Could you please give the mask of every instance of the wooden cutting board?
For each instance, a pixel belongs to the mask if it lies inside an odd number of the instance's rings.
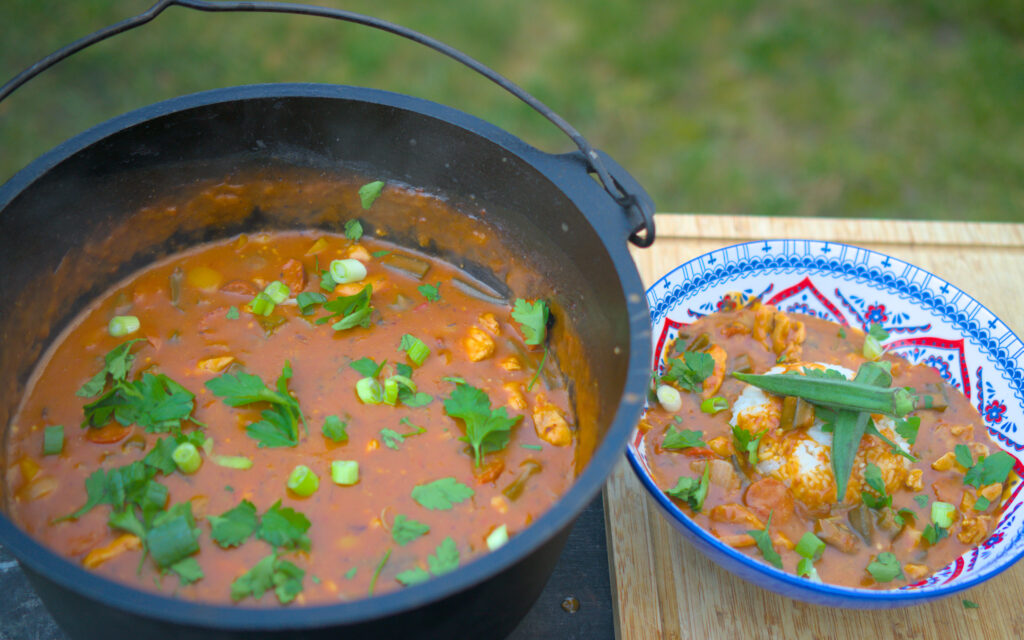
[[[779,596],[744,581],[719,568],[688,543],[663,519],[624,458],[606,485],[604,495],[617,637],[623,640],[669,638],[821,638],[882,640],[888,638],[1024,638],[1024,562],[978,587],[931,604],[886,611],[860,611],[818,607]],[[633,252],[646,287],[676,266],[703,253],[735,243],[772,238],[798,238],[838,241],[875,249],[929,270],[977,298],[1020,335],[1024,328],[1024,224],[955,223],[661,214],[657,218],[657,240],[653,248]],[[963,597],[979,604],[978,609],[964,609]]]

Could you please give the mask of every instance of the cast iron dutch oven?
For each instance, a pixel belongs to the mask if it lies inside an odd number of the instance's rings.
[[[0,100],[37,73],[90,44],[145,23],[171,5],[206,11],[283,11],[331,17],[379,28],[425,44],[470,66],[528,102],[571,136],[581,151],[562,155],[545,154],[489,123],[435,103],[383,91],[342,86],[282,84],[227,88],[165,101],[108,121],[66,142],[33,162],[0,188],[0,423],[4,436],[37,358],[84,303],[129,273],[184,246],[256,229],[301,226],[301,221],[255,210],[240,223],[200,225],[184,217],[168,235],[140,229],[113,258],[89,254],[92,246],[143,206],[209,177],[251,166],[261,171],[306,169],[328,173],[339,166],[484,208],[509,247],[523,253],[550,282],[550,295],[572,318],[595,394],[593,454],[568,493],[548,512],[502,548],[428,583],[360,601],[327,606],[248,608],[193,603],[138,590],[96,575],[39,545],[0,513],[0,542],[16,556],[57,623],[73,638],[315,638],[504,637],[530,608],[549,577],[576,516],[593,498],[620,457],[642,408],[649,363],[649,317],[641,282],[627,249],[627,238],[644,247],[653,242],[652,201],[629,175],[535,99],[485,67],[438,42],[395,25],[343,11],[277,3],[162,0],[145,13],[91,35],[41,61],[0,89]]]

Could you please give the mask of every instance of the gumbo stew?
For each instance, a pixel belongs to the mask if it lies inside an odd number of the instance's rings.
[[[1000,518],[1001,505],[1019,479],[1013,471],[1015,460],[988,439],[987,429],[968,398],[945,382],[935,370],[882,352],[879,342],[887,337],[880,326],[872,325],[867,333],[810,316],[788,314],[757,300],[745,301],[739,294],[727,297],[723,309],[680,328],[678,336],[666,346],[655,384],[656,397],[641,426],[654,480],[697,523],[727,545],[806,579],[851,587],[889,589],[921,581],[987,538]]]
[[[9,432],[6,448],[6,498],[10,518],[48,547],[108,577],[185,598],[206,601],[272,604],[337,602],[421,583],[503,544],[549,507],[568,489],[575,475],[577,437],[567,386],[547,345],[550,309],[544,300],[515,300],[512,306],[448,263],[368,236],[354,217],[341,233],[282,231],[240,236],[195,248],[143,269],[113,288],[80,314],[40,362]],[[383,183],[369,183],[360,192],[364,208],[370,208]]]

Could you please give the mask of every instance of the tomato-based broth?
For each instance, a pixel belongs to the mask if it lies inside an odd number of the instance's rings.
[[[734,549],[811,580],[852,587],[893,588],[918,582],[981,542],[993,531],[1016,478],[1013,458],[990,441],[980,416],[961,392],[949,386],[934,369],[880,352],[881,327],[868,333],[809,316],[789,314],[755,300],[744,304],[737,296],[728,298],[724,309],[680,328],[678,337],[665,346],[657,396],[641,425],[652,478],[697,524]],[[878,399],[893,403],[894,411],[879,411]]]
[[[261,233],[203,245],[142,270],[105,294],[78,317],[41,362],[8,433],[6,467],[8,516],[46,546],[108,577],[183,598],[219,603],[328,603],[398,589],[446,573],[522,531],[568,489],[575,476],[577,438],[568,390],[545,341],[549,309],[543,300],[517,300],[514,307],[488,295],[454,266],[362,234],[352,223],[344,235],[307,231]]]

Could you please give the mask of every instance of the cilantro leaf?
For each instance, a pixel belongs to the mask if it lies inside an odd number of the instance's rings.
[[[680,477],[677,481],[676,486],[671,489],[665,490],[667,494],[685,502],[696,512],[700,511],[706,498],[709,486],[710,470],[710,464],[705,464],[703,475],[699,481],[694,478],[684,477]]]
[[[396,579],[404,586],[412,586],[429,580],[430,576],[429,572],[419,567],[415,567],[415,568],[401,572],[396,575]]]
[[[165,475],[169,475],[173,473],[177,470],[177,466],[173,459],[172,455],[178,444],[174,438],[170,437],[164,437],[158,439],[151,450],[144,458],[143,463],[156,469]]]
[[[449,397],[444,400],[444,407],[446,414],[453,418],[460,418],[464,421],[466,435],[461,439],[469,443],[474,450],[476,467],[480,467],[482,455],[505,448],[509,441],[512,428],[523,416],[508,417],[505,406],[492,411],[490,401],[486,393],[480,389],[464,383],[457,383],[455,389]]]
[[[385,181],[374,181],[361,186],[358,191],[363,209],[368,210],[380,195],[385,185]]]
[[[324,436],[335,442],[342,442],[347,441],[347,422],[343,421],[336,415],[330,415],[326,417],[322,430]]]
[[[389,428],[384,428],[379,431],[385,446],[394,450],[398,450],[404,439],[402,435],[395,431]]]
[[[275,586],[275,593],[282,604],[287,604],[295,599],[295,598],[303,589],[302,581],[305,574],[305,571],[289,561],[278,559],[274,565],[274,570],[272,576],[272,580]]]
[[[888,495],[886,489],[880,468],[872,463],[867,463],[864,474],[865,481],[870,488],[876,493],[873,494],[862,490],[862,500],[869,507],[877,510],[884,509],[892,504],[892,496]]]
[[[883,552],[878,554],[874,560],[867,566],[867,570],[877,582],[882,583],[890,582],[897,578],[904,579],[904,577],[900,563],[894,554],[890,552]]]
[[[332,292],[338,284],[332,279],[330,272],[325,270],[321,272],[321,276],[319,285],[323,291]]]
[[[226,319],[232,320],[237,319],[241,316],[238,308],[236,306],[232,305],[229,309],[225,315]]]
[[[359,220],[355,219],[347,220],[344,226],[344,233],[347,238],[355,242],[359,241],[363,235],[363,228]]]
[[[896,433],[905,439],[911,446],[915,443],[921,420],[919,416],[911,416],[905,419],[896,419]]]
[[[327,296],[318,292],[301,292],[296,297],[296,302],[298,306],[300,314],[304,316],[312,314],[317,306],[322,304],[327,301]]]
[[[771,513],[763,530],[748,530],[747,532],[754,540],[764,559],[774,566],[779,569],[783,568],[782,560],[780,555],[774,548],[769,531],[771,519]]]
[[[432,573],[437,576],[453,571],[459,566],[460,556],[456,545],[453,539],[449,536],[444,539],[437,547],[434,554],[428,556],[428,564]]]
[[[124,381],[134,361],[135,356],[129,352],[134,343],[145,341],[145,339],[137,338],[125,342],[119,345],[106,354],[104,367],[80,388],[75,394],[80,397],[94,397],[103,391],[106,383],[108,373],[115,382]]]
[[[755,465],[758,461],[758,450],[760,441],[767,432],[767,429],[761,431],[756,434],[753,434],[747,430],[735,425],[732,430],[736,450],[741,453],[746,452],[749,465]]]
[[[979,488],[992,484],[1005,482],[1015,463],[1014,457],[1003,451],[999,451],[978,461],[974,466],[970,468],[964,479],[964,483]],[[956,445],[959,447],[964,445]]]
[[[299,549],[310,550],[310,541],[306,533],[310,526],[310,522],[305,515],[289,507],[282,507],[279,499],[274,505],[263,514],[256,536],[275,547],[290,549]]]
[[[231,599],[236,602],[250,596],[258,600],[270,589],[274,589],[275,593],[282,604],[286,604],[292,601],[302,590],[302,580],[306,572],[289,561],[279,559],[275,553],[260,560],[254,567],[234,581],[231,586]]]
[[[682,353],[682,358],[674,357],[667,360],[668,370],[659,377],[661,382],[673,383],[681,389],[692,392],[701,392],[703,381],[713,373],[714,367],[714,360],[708,353],[688,351]]]
[[[85,405],[82,427],[104,427],[112,417],[124,426],[138,424],[150,432],[163,432],[179,429],[183,420],[189,419],[193,408],[194,395],[186,389],[163,374],[156,375],[146,372],[141,379],[131,383],[120,380],[110,389],[93,402]]]
[[[412,498],[422,506],[431,510],[451,510],[454,504],[461,503],[474,495],[474,490],[451,477],[446,477],[429,483],[415,486],[411,493]]]
[[[889,338],[890,334],[878,323],[871,323],[867,333],[867,335],[873,337],[880,342]]]
[[[315,324],[320,325],[340,316],[340,320],[331,325],[336,332],[359,326],[366,328],[370,327],[370,317],[374,308],[370,305],[372,290],[372,285],[366,285],[357,293],[350,296],[340,296],[322,304],[322,308],[330,313],[316,320]]]
[[[388,362],[385,360],[378,365],[372,358],[364,357],[352,362],[348,365],[365,377],[376,378],[384,366]]]
[[[970,600],[962,599],[962,606],[966,609],[975,609],[980,608],[978,604]]]
[[[916,504],[922,509],[926,508],[929,503],[929,496],[922,494],[920,494],[913,497]]]
[[[417,290],[430,302],[437,302],[440,298],[439,289],[442,283],[437,281],[436,285],[425,284],[417,287]]]
[[[934,524],[930,524],[926,526],[922,532],[922,538],[926,540],[929,544],[933,545],[942,539],[948,536],[948,530],[942,527],[940,527]]]
[[[258,524],[255,505],[247,500],[242,500],[239,505],[223,513],[219,516],[207,516],[211,526],[211,538],[224,549],[238,546],[246,540],[256,531]]]
[[[522,299],[516,299],[511,316],[519,323],[527,345],[541,345],[545,340],[550,311],[546,301],[539,299],[532,303]]]
[[[430,528],[428,525],[408,518],[402,514],[396,514],[391,530],[392,537],[396,543],[403,546],[424,535],[429,532]]]
[[[972,455],[968,447],[962,444],[958,444],[954,447],[955,459],[957,463],[966,469],[971,469],[974,463]]]
[[[708,446],[702,440],[703,432],[699,431],[687,430],[677,431],[674,427],[670,425],[661,445],[661,449],[681,449]]]
[[[298,444],[298,421],[305,421],[297,400],[291,396],[288,387],[288,382],[292,376],[291,365],[287,360],[277,381],[277,390],[272,390],[257,376],[241,371],[234,373],[226,373],[207,382],[206,387],[215,395],[223,398],[224,402],[230,406],[235,407],[261,402],[268,402],[272,407],[261,412],[262,419],[247,426],[246,433],[258,441],[260,447],[271,447],[294,446]]]
[[[182,585],[190,584],[204,577],[203,571],[194,557],[187,557],[169,566],[170,570],[178,575]]]

